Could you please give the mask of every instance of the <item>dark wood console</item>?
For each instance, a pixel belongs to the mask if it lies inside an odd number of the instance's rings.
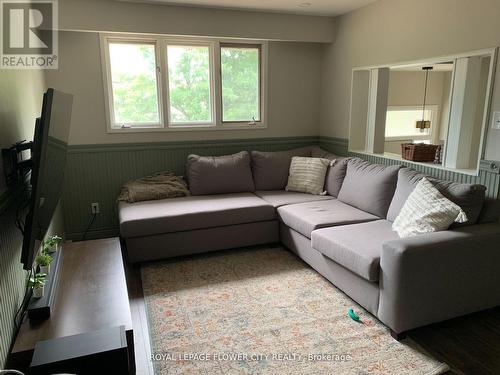
[[[132,321],[124,267],[119,240],[115,238],[78,242],[64,244],[62,262],[58,279],[58,287],[52,312],[50,318],[35,324],[30,323],[28,319],[23,322],[8,361],[9,367],[27,371],[31,361],[35,344],[39,341],[86,333],[119,326],[125,327],[127,345],[129,356],[129,366],[131,375],[135,373],[134,343]]]

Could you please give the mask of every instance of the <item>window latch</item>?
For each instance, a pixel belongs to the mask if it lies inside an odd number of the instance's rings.
[[[248,125],[256,125],[257,122],[256,121],[254,115],[252,118],[252,121],[249,122]]]

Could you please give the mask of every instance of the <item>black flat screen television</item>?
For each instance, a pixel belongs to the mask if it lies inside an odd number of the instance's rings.
[[[25,220],[22,254],[21,259],[24,269],[28,270],[32,268],[34,258],[46,234],[62,193],[66,163],[67,147],[70,128],[73,96],[50,88],[44,93],[41,116],[36,121],[33,141],[32,164],[30,184],[29,210]]]

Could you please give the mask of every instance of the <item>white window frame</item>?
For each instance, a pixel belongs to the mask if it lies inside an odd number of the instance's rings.
[[[267,71],[268,42],[261,40],[244,40],[185,37],[155,36],[112,34],[100,34],[101,61],[103,77],[104,96],[106,112],[106,133],[162,132],[175,131],[235,130],[262,129],[267,128],[267,100],[268,96]],[[109,43],[134,43],[155,44],[157,71],[157,82],[160,124],[132,124],[128,127],[122,127],[117,125],[114,118],[113,97],[109,48]],[[170,112],[170,102],[168,80],[168,66],[167,45],[192,46],[209,46],[209,56],[211,107],[212,120],[207,122],[172,123]],[[259,68],[260,78],[260,120],[253,123],[253,121],[233,122],[222,121],[222,98],[221,75],[220,44],[239,44],[260,45],[260,64]]]
[[[185,127],[211,127],[216,126],[215,105],[215,80],[214,53],[215,47],[213,42],[205,41],[199,41],[176,39],[166,39],[165,49],[162,53],[164,57],[165,69],[161,69],[165,72],[165,77],[162,82],[164,86],[166,100],[165,101],[166,106],[165,110],[168,115],[168,126],[173,129]],[[178,46],[208,47],[209,55],[210,104],[211,112],[211,118],[209,121],[179,122],[173,123],[171,118],[170,103],[169,77],[167,52],[168,46]]]
[[[101,55],[103,59],[103,78],[105,95],[105,104],[107,116],[107,122],[108,130],[120,130],[125,131],[129,129],[158,129],[163,127],[164,121],[164,109],[162,105],[162,78],[161,73],[158,68],[160,66],[159,51],[159,45],[157,40],[153,38],[129,38],[115,37],[105,40],[101,38]],[[155,49],[156,77],[158,107],[159,123],[136,123],[132,125],[127,124],[127,125],[118,126],[115,117],[111,70],[109,47],[109,43],[140,44],[153,45]]]
[[[431,126],[429,134],[416,135],[398,136],[385,137],[385,141],[397,141],[410,139],[415,140],[425,140],[429,139],[432,141],[435,129],[437,123],[439,106],[437,105],[426,105],[426,109],[430,109],[432,114],[431,119]],[[415,110],[422,111],[422,106],[388,106],[386,111],[400,111]]]
[[[262,86],[262,57],[263,53],[261,44],[255,44],[237,42],[226,42],[222,43],[219,43],[219,47],[218,51],[219,53],[219,58],[221,58],[221,48],[245,48],[246,44],[250,46],[247,48],[257,48],[259,53],[258,69],[259,79],[259,96],[258,100],[259,112],[259,119],[254,121],[257,123],[261,122],[263,117],[262,110],[262,103],[264,102]],[[245,120],[227,121],[224,120],[223,117],[224,108],[222,100],[222,62],[220,65],[220,79],[221,101],[220,109],[221,115],[221,121],[223,124],[232,123],[242,123],[246,122]]]

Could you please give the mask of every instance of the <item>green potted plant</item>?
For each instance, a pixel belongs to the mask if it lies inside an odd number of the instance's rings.
[[[43,246],[43,252],[48,253],[53,253],[57,251],[61,242],[62,242],[62,238],[61,237],[57,235],[53,235],[44,241]]]
[[[33,276],[29,279],[29,284],[33,291],[33,297],[36,298],[42,298],[44,294],[44,288],[46,277],[47,275],[43,273],[38,273]]]
[[[40,273],[44,274],[48,274],[50,271],[50,265],[53,260],[52,256],[46,253],[43,252],[36,257],[36,262],[40,268]]]

